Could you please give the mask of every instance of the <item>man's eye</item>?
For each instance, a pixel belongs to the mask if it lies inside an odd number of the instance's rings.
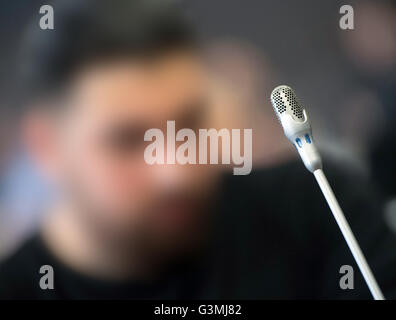
[[[123,152],[132,151],[142,146],[144,141],[143,137],[144,137],[143,133],[138,130],[128,129],[130,130],[120,130],[110,133],[105,140],[106,140],[106,145],[110,148],[119,151]]]
[[[203,128],[205,127],[204,120],[204,115],[203,113],[201,114],[194,114],[188,118],[182,119],[178,122],[176,122],[176,130],[187,128],[191,129],[195,131],[198,131],[198,129]]]

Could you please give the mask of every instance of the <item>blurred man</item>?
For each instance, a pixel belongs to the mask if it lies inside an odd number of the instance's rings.
[[[206,165],[148,165],[144,160],[144,132],[151,128],[165,129],[167,120],[175,120],[178,128],[206,128],[206,113],[209,106],[208,83],[195,41],[187,26],[172,9],[146,1],[79,1],[55,2],[56,25],[54,31],[31,30],[24,77],[29,86],[25,89],[28,109],[24,123],[26,144],[35,161],[52,185],[55,193],[52,207],[38,232],[15,253],[0,265],[0,298],[64,299],[197,298],[304,298],[369,297],[368,291],[314,181],[299,163],[255,172],[248,176],[230,176],[220,180],[218,167]],[[387,293],[393,294],[394,240],[384,225],[374,195],[356,175],[344,174],[330,167],[329,181],[335,180],[335,188],[377,277]],[[339,286],[339,270],[342,265],[355,266],[354,290],[344,291]],[[54,288],[44,290],[40,284],[40,268],[50,265],[54,272]]]

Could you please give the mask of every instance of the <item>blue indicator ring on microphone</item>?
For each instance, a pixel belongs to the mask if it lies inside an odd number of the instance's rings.
[[[298,147],[302,148],[302,143],[300,139],[301,138],[296,138],[296,140],[295,140],[298,146]]]
[[[305,134],[305,139],[308,144],[311,144],[311,140],[309,134]]]

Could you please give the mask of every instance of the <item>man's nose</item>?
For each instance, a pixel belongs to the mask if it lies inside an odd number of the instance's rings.
[[[165,164],[161,165],[153,165],[151,169],[152,171],[152,179],[154,179],[157,186],[161,188],[165,188],[169,191],[184,188],[187,184],[191,182],[192,177],[189,173],[191,169],[191,165],[169,164]]]

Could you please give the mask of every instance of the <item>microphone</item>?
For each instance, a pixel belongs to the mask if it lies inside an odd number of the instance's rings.
[[[312,136],[312,131],[306,111],[297,100],[293,90],[289,86],[281,85],[274,89],[271,95],[271,102],[278,118],[284,130],[286,137],[294,144],[302,159],[304,164],[309,171],[313,172],[318,169],[322,169],[322,160],[314,144]]]
[[[282,126],[286,136],[296,148],[302,159],[306,168],[314,175],[341,231],[364,278],[375,300],[383,300],[385,299],[379,287],[352,231],[332,190],[322,169],[322,161],[314,142],[312,135],[312,131],[307,114],[303,106],[299,103],[293,90],[284,84],[275,88],[271,94],[271,102],[275,112]]]

